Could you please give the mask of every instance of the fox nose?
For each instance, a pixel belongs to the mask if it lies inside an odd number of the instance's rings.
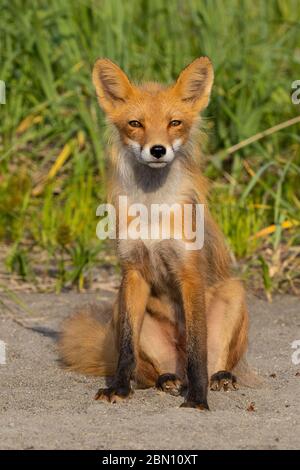
[[[159,145],[155,145],[151,147],[150,150],[151,155],[158,159],[165,155],[166,153],[166,148],[163,146]]]

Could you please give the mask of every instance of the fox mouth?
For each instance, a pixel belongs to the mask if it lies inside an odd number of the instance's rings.
[[[159,161],[155,162],[155,161],[151,162],[147,162],[147,165],[152,168],[162,168],[168,165],[169,162]]]
[[[163,168],[167,166],[172,162],[174,157],[170,159],[163,159],[165,158],[158,159],[145,158],[142,152],[141,152],[137,155],[136,153],[136,158],[139,163],[143,165],[154,169],[158,169]]]

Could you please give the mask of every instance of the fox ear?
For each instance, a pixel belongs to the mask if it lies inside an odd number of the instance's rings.
[[[105,112],[109,112],[119,104],[126,101],[132,91],[132,87],[125,73],[121,69],[121,68],[108,59],[98,59],[94,66],[92,76],[100,106],[102,107]]]
[[[196,59],[181,72],[175,84],[176,93],[180,95],[182,100],[188,103],[189,102],[198,112],[206,108],[208,104],[214,77],[213,68],[212,64],[209,58],[204,56]]]

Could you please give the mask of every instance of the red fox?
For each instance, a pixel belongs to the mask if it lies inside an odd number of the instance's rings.
[[[119,67],[108,59],[97,59],[93,71],[93,81],[100,106],[105,112],[112,131],[111,163],[112,167],[110,201],[116,205],[119,195],[126,195],[130,203],[142,203],[148,206],[161,203],[204,204],[204,248],[195,250],[184,249],[182,240],[173,238],[161,240],[117,240],[117,251],[122,270],[122,279],[110,322],[100,324],[93,311],[80,312],[64,324],[59,345],[61,358],[69,368],[87,374],[113,377],[111,385],[98,391],[95,398],[113,403],[131,396],[133,392],[131,383],[134,379],[139,387],[156,387],[173,395],[186,394],[181,406],[209,410],[207,399],[208,388],[218,390],[238,387],[234,373],[247,348],[248,318],[244,290],[239,281],[230,277],[229,255],[221,233],[207,207],[208,184],[199,167],[197,131],[201,112],[208,106],[214,75],[210,58],[200,56],[182,71],[174,84],[167,86],[152,82],[139,85],[133,84]]]

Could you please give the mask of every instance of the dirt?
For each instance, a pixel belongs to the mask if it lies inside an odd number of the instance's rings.
[[[110,290],[91,294],[22,294],[22,300],[29,307],[27,312],[22,311],[2,297],[0,304],[0,339],[6,343],[6,364],[0,365],[0,449],[245,449],[300,449],[300,364],[293,364],[291,342],[300,339],[300,307],[299,298],[291,296],[274,297],[272,305],[251,295],[248,299],[251,323],[249,362],[258,369],[263,381],[262,386],[256,389],[242,388],[236,391],[208,393],[211,411],[207,412],[179,408],[182,398],[169,396],[153,389],[137,390],[132,399],[125,403],[113,405],[94,401],[93,397],[100,384],[105,384],[102,379],[82,376],[63,370],[57,360],[56,339],[61,321],[76,307],[87,302],[102,302],[113,295]]]

